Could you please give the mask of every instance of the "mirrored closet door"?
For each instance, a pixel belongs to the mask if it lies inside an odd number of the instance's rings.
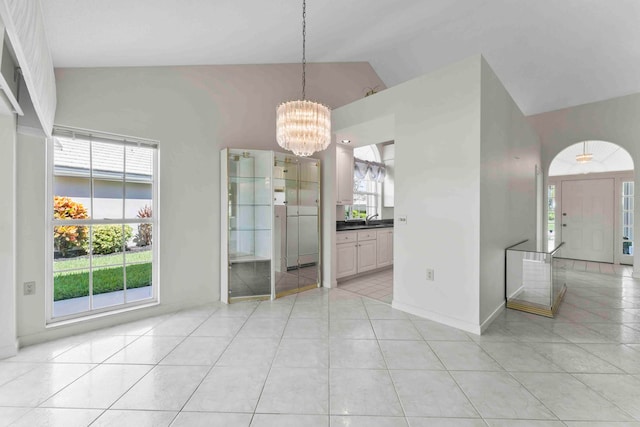
[[[221,301],[228,302],[250,299],[271,299],[319,286],[320,280],[320,164],[318,160],[260,150],[224,149],[221,154],[222,189],[221,194],[221,234],[222,238],[221,257]]]

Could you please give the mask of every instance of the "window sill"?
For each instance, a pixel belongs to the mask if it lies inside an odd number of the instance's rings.
[[[159,305],[159,301],[155,300],[144,302],[145,303],[129,305],[123,308],[105,311],[104,312],[92,313],[82,316],[60,320],[50,319],[45,326],[46,329],[54,329],[58,327],[68,326],[70,325],[82,323],[88,321],[115,316],[121,314],[148,308],[154,307]]]

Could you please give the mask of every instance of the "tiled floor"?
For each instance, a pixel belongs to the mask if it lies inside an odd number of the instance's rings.
[[[391,268],[382,271],[361,276],[339,283],[337,288],[351,292],[352,292],[390,304],[393,298],[393,269]]]
[[[0,363],[0,425],[35,426],[297,426],[399,426],[640,426],[640,282],[629,278],[570,271],[569,290],[556,320],[506,310],[481,338],[394,310],[385,304],[338,289],[319,289],[272,302],[240,303],[229,306],[217,304],[26,348],[15,358]]]

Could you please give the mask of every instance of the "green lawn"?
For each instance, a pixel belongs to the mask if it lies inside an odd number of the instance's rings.
[[[83,257],[71,258],[62,258],[54,261],[54,272],[58,272],[63,270],[80,269],[89,269],[89,256],[81,256]],[[99,256],[94,256],[93,259],[92,264],[94,268],[104,266],[122,264],[123,260],[122,256],[122,252],[119,253]],[[148,262],[152,261],[152,250],[144,250],[146,251],[126,252],[125,256],[127,264],[135,263]]]
[[[89,295],[89,272],[77,271],[74,272],[54,274],[54,301],[87,296]],[[93,269],[93,293],[98,294],[123,290],[124,286],[124,282],[123,267],[114,267],[110,268]],[[126,266],[127,288],[129,289],[152,285],[152,269],[151,262],[147,263],[130,265]]]

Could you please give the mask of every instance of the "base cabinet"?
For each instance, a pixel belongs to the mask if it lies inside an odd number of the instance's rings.
[[[388,266],[393,264],[393,229],[387,230],[377,230],[377,267],[381,267]]]
[[[358,250],[356,242],[352,242],[348,243],[336,244],[337,268],[337,277],[340,278],[357,274],[358,270]]]
[[[367,240],[369,241],[358,242],[358,273],[360,273],[376,269],[377,267],[377,240]]]
[[[339,279],[370,271],[393,264],[393,229],[379,230],[347,231],[337,232],[336,257],[337,261],[336,274],[336,278]]]

